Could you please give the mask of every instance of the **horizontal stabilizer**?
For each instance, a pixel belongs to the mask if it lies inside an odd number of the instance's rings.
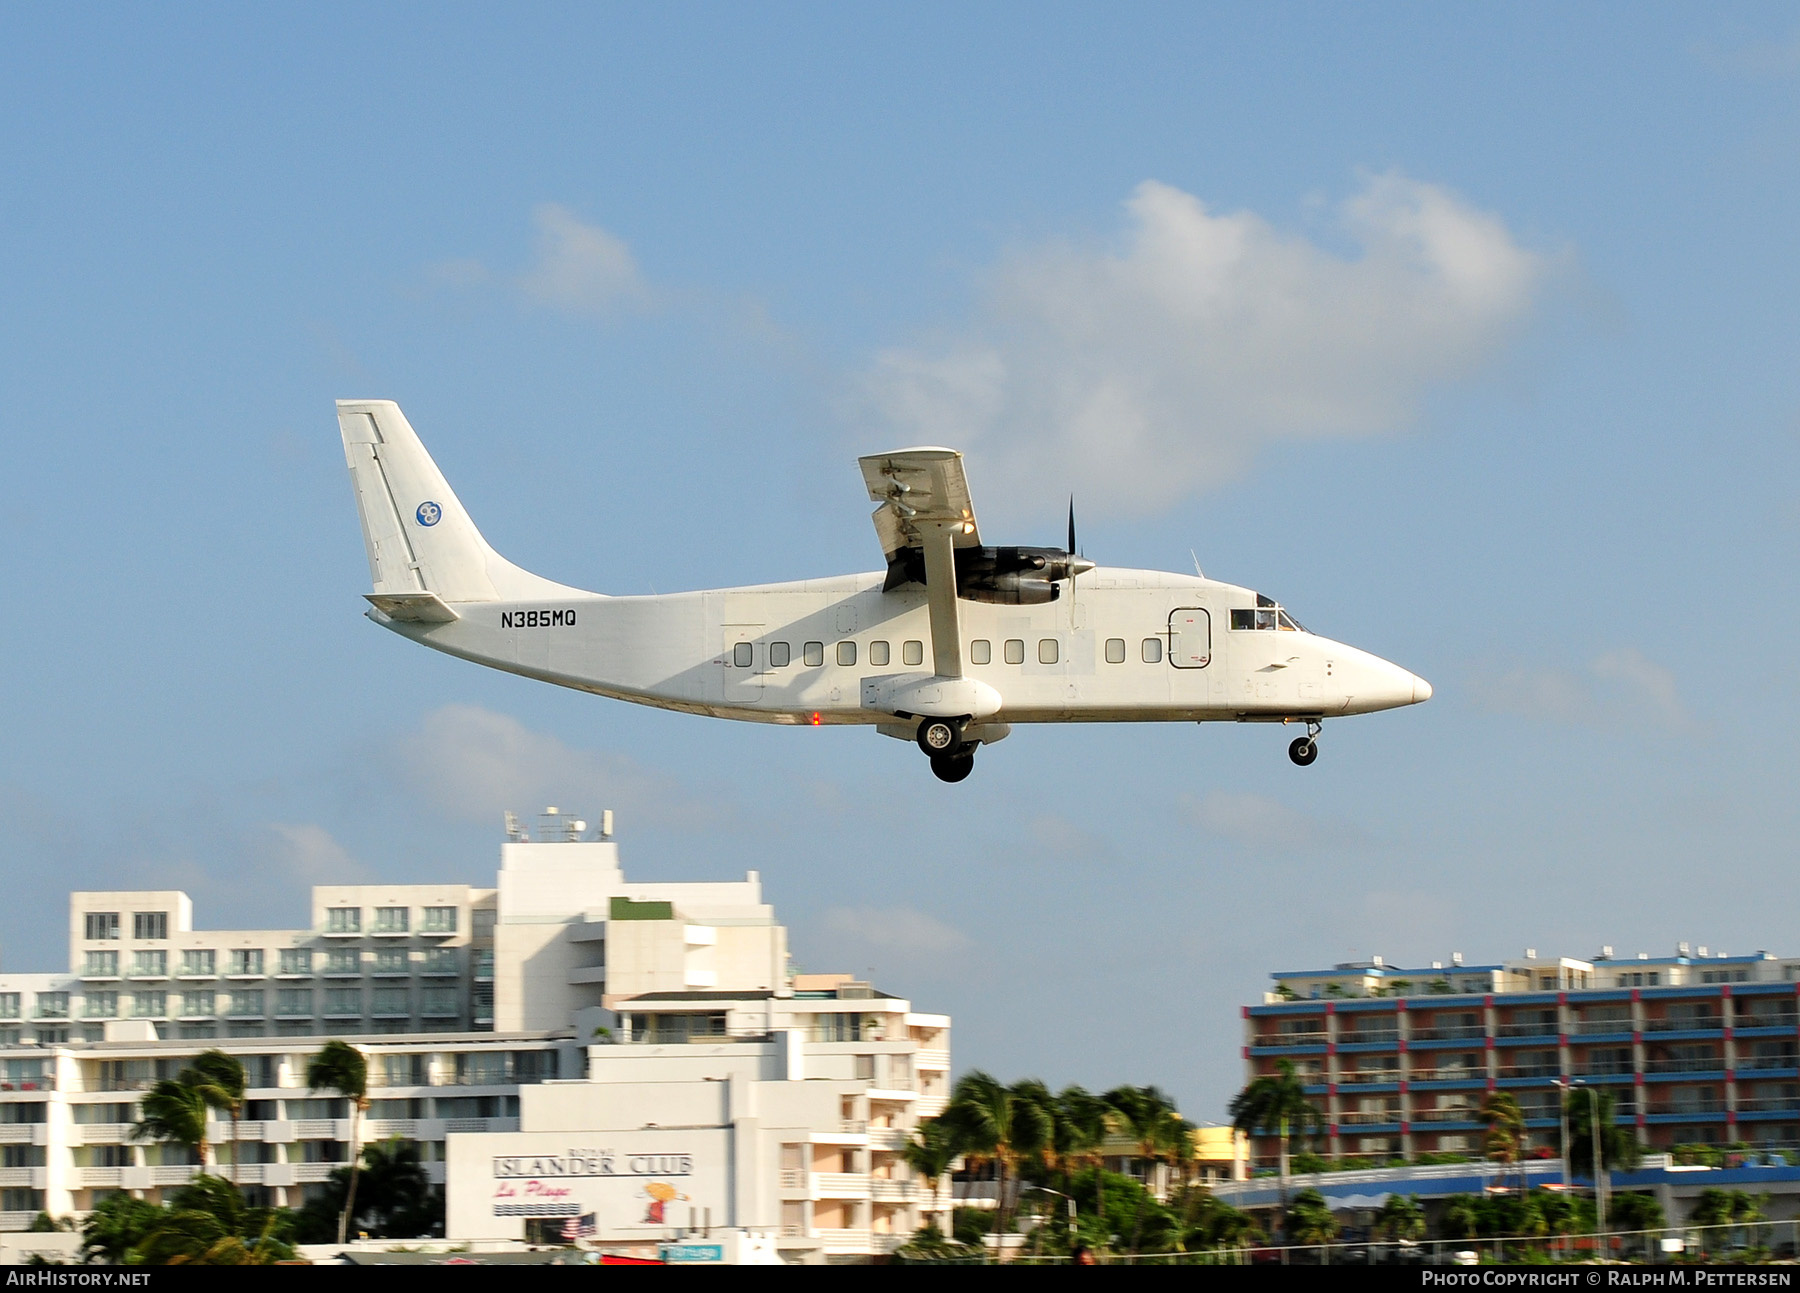
[[[428,591],[408,593],[387,593],[365,594],[366,599],[379,611],[393,621],[432,623],[449,623],[457,620],[459,615],[436,594]]]

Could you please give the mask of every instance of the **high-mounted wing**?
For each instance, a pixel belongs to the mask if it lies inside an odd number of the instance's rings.
[[[862,457],[858,460],[871,498],[880,504],[872,518],[891,568],[905,549],[918,548],[923,554],[933,643],[934,673],[945,678],[962,678],[955,549],[981,546],[960,452],[944,448],[918,447]]]

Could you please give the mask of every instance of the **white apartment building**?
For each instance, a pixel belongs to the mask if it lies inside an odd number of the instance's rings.
[[[488,1180],[451,1173],[445,1158],[496,1137],[567,1136],[584,1120],[594,1133],[699,1124],[695,1099],[718,1115],[707,1132],[727,1139],[735,1171],[758,1180],[712,1201],[714,1224],[777,1234],[789,1255],[852,1255],[892,1248],[922,1221],[894,1150],[922,1114],[935,1113],[947,1095],[949,1022],[840,976],[793,976],[785,931],[763,899],[757,872],[735,882],[639,883],[623,877],[608,812],[596,828],[550,808],[532,836],[511,817],[493,888],[454,884],[315,886],[308,929],[196,930],[191,899],[177,890],[72,893],[67,972],[0,975],[0,1230],[21,1230],[41,1211],[80,1215],[117,1189],[154,1197],[198,1171],[180,1148],[130,1140],[138,1094],[210,1046],[242,1057],[252,1085],[235,1144],[241,1182],[271,1203],[293,1206],[349,1156],[346,1102],[305,1088],[306,1061],[326,1038],[351,1039],[369,1055],[372,1104],[362,1139],[396,1136],[419,1142],[433,1182],[448,1185],[451,1225],[478,1236],[523,1237],[528,1214],[494,1209]],[[652,1227],[639,1216],[617,1222],[619,1240],[653,1243]],[[216,1170],[231,1160],[228,1123],[212,1127]]]

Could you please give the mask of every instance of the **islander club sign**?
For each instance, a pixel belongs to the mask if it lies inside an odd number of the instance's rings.
[[[494,1217],[553,1218],[586,1218],[597,1212],[612,1213],[611,1225],[662,1227],[675,1223],[666,1211],[673,1204],[692,1200],[693,1195],[681,1188],[694,1173],[694,1155],[683,1152],[629,1152],[612,1149],[575,1148],[555,1153],[496,1155],[492,1159]]]

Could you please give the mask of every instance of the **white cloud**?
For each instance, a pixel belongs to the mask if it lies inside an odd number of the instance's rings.
[[[1226,837],[1255,850],[1279,852],[1335,847],[1357,847],[1369,842],[1365,833],[1353,825],[1313,817],[1269,797],[1252,793],[1211,790],[1198,799],[1184,797],[1185,808],[1192,820],[1211,833]]]
[[[820,920],[832,945],[857,952],[882,953],[906,961],[921,962],[959,954],[971,946],[973,941],[956,928],[909,907],[829,908]]]
[[[263,860],[305,886],[325,884],[364,883],[373,878],[369,868],[354,858],[325,829],[313,824],[292,824],[272,823],[268,828],[273,838],[266,842]]]
[[[543,204],[532,214],[537,230],[535,263],[517,281],[522,292],[537,302],[573,312],[608,314],[647,307],[652,297],[626,242],[598,225],[586,224],[561,205]],[[466,275],[468,262],[455,262]]]
[[[1478,673],[1469,683],[1469,692],[1477,706],[1490,712],[1567,724],[1598,727],[1626,726],[1672,731],[1690,730],[1695,724],[1678,692],[1673,671],[1652,661],[1636,648],[1628,647],[1605,651],[1581,668],[1517,665]]]
[[[1391,174],[1372,177],[1336,210],[1337,231],[1357,248],[1349,257],[1277,229],[1253,212],[1215,213],[1198,198],[1166,184],[1145,181],[1126,203],[1127,229],[1113,249],[1049,242],[1009,255],[987,278],[975,321],[936,343],[881,353],[862,388],[877,417],[902,440],[962,446],[980,463],[979,490],[1025,500],[1061,490],[1079,475],[1084,503],[1115,510],[1157,508],[1243,473],[1260,445],[1288,438],[1373,435],[1406,426],[1433,385],[1467,376],[1493,357],[1527,318],[1547,267],[1542,256],[1522,248],[1502,222],[1440,187]]]
[[[547,804],[567,805],[592,814],[604,807],[618,809],[623,817],[665,825],[716,826],[733,811],[715,798],[695,795],[671,778],[650,770],[623,754],[573,748],[551,734],[531,730],[512,717],[474,706],[452,705],[431,712],[416,731],[400,738],[395,745],[399,775],[435,811],[462,820],[498,822],[507,809],[526,817]]]

